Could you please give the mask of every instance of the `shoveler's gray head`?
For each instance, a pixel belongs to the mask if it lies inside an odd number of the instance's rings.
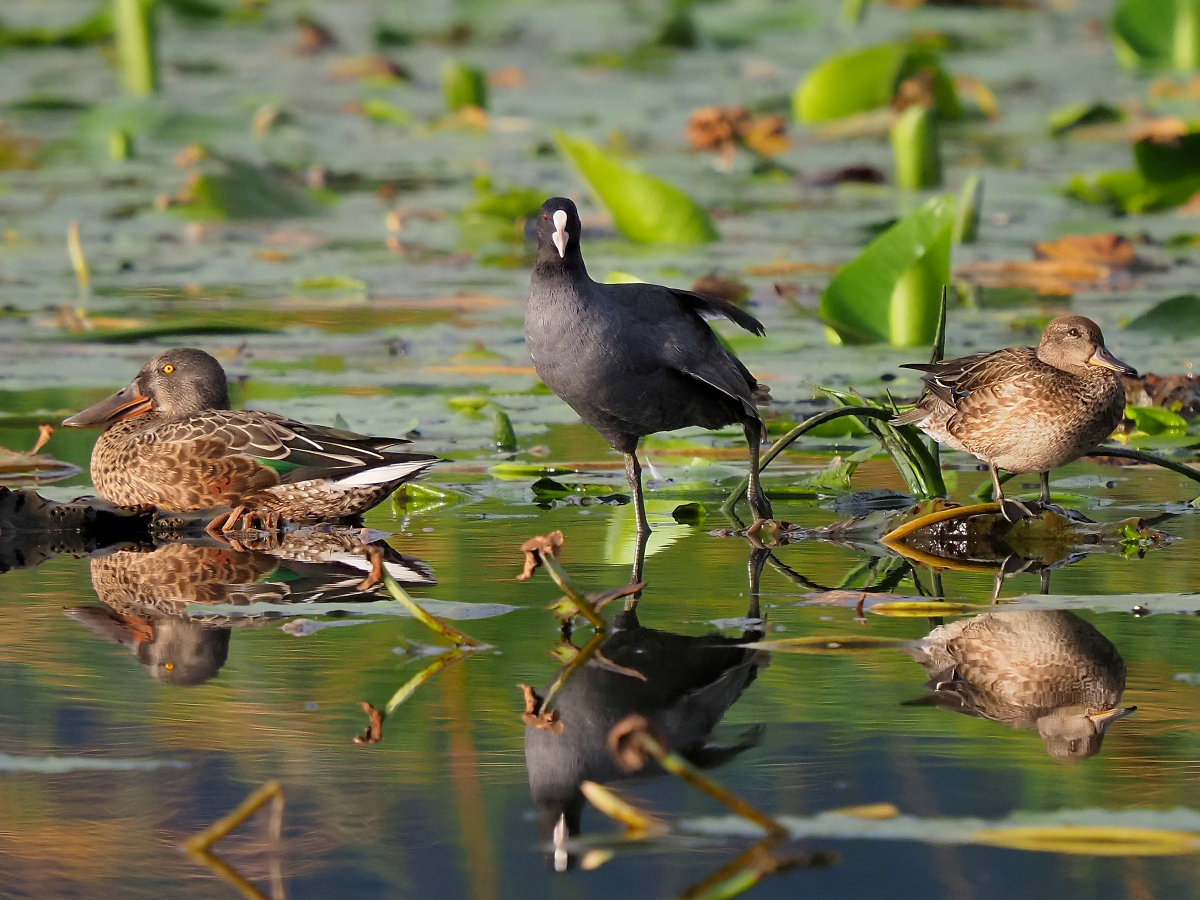
[[[152,412],[158,417],[171,418],[216,409],[230,409],[230,403],[226,375],[219,362],[206,352],[192,348],[175,348],[158,355],[148,362],[127,387],[63,421],[64,426],[106,428],[121,420]]]

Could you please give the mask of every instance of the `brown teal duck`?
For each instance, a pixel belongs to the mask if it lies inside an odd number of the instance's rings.
[[[101,497],[123,506],[149,506],[177,513],[228,506],[234,511],[219,517],[216,526],[229,532],[248,509],[263,526],[275,526],[280,518],[293,522],[348,519],[360,515],[386,499],[399,486],[439,461],[437,457],[399,451],[404,439],[369,436],[300,422],[268,412],[231,409],[225,372],[215,358],[198,349],[180,348],[164,352],[147,363],[128,387],[63,421],[66,426],[105,428],[91,454],[91,476]]]
[[[1083,316],[1063,316],[1048,323],[1037,347],[1014,347],[931,364],[903,366],[922,371],[926,392],[915,408],[891,420],[894,425],[913,424],[940,443],[976,456],[989,466],[996,500],[1004,504],[998,471],[1041,474],[1041,503],[1050,504],[1049,472],[1089,453],[1110,436],[1122,419],[1126,396],[1120,376],[1137,372],[1106,349],[1100,328]]]

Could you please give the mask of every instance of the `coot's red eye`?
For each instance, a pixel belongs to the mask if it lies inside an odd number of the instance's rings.
[[[543,220],[549,220],[549,216],[545,214],[543,214]]]

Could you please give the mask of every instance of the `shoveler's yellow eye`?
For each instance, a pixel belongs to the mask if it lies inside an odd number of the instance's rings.
[[[172,662],[168,662],[164,664],[164,669],[168,671],[173,671],[175,666]]]
[[[175,366],[172,364],[167,364],[162,367],[162,372],[165,374],[172,374],[175,370]]]

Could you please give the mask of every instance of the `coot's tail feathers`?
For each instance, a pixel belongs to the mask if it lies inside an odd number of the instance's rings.
[[[726,318],[748,331],[759,336],[765,336],[765,328],[756,318],[730,303],[715,296],[674,288],[669,288],[672,294],[685,305],[703,316]]]

